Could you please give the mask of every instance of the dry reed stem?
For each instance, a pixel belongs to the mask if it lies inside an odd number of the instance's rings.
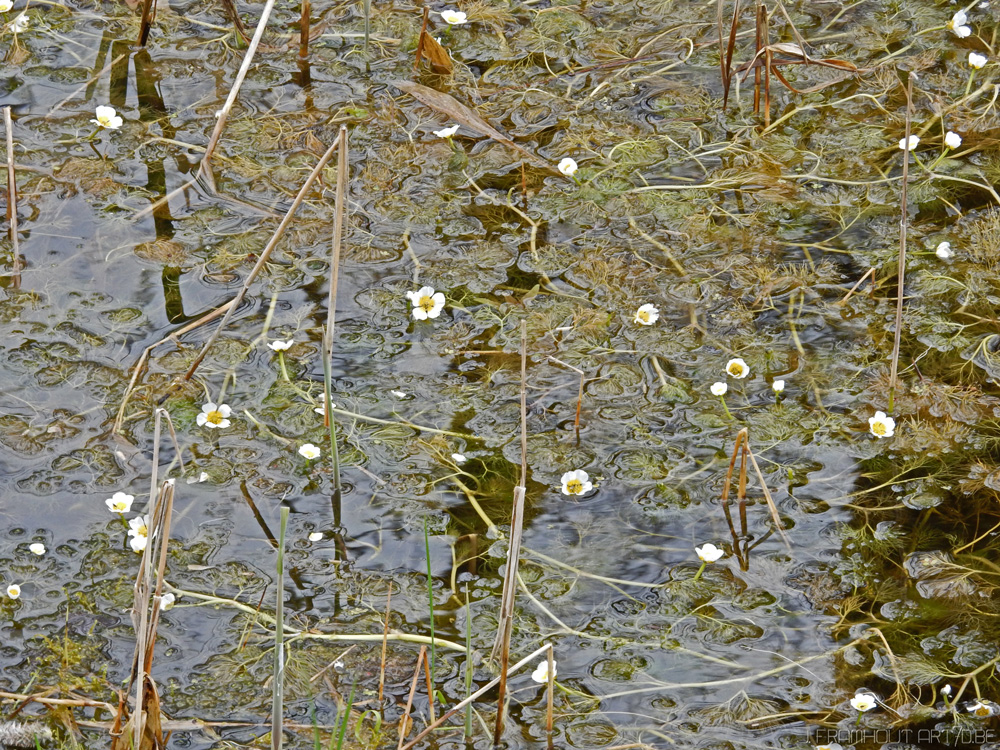
[[[380,663],[378,697],[379,710],[382,714],[383,706],[383,702],[388,639],[391,611],[392,586],[390,582],[387,597]]]
[[[6,140],[8,201],[7,210],[7,219],[9,223],[9,233],[12,249],[12,266],[11,275],[13,288],[19,289],[21,285],[21,265],[19,251],[19,246],[16,195],[16,183],[14,161],[13,136],[13,126],[10,106],[5,106],[3,112]]]
[[[574,371],[580,375],[577,404],[574,423],[575,435],[577,442],[579,442],[580,434],[580,423],[582,404],[582,399],[584,394],[585,374],[582,370],[549,355],[550,360],[556,363]]]
[[[430,667],[430,659],[424,659],[424,667],[425,679],[427,690],[429,714],[429,718],[432,723],[435,719],[435,710],[434,687],[433,678]]]
[[[423,729],[417,736],[404,746],[396,750],[410,750],[427,735],[481,696],[493,689],[501,679],[514,675],[519,670],[532,661],[539,655],[552,648],[550,644],[545,644],[515,664],[499,677],[495,678],[484,686],[455,705],[446,713]]]
[[[836,304],[841,305],[845,304],[861,285],[869,276],[873,277],[873,285],[874,283],[874,278],[875,268],[872,267],[857,281],[843,298]]]
[[[403,747],[406,735],[412,722],[410,715],[422,665],[426,661],[427,651],[426,646],[421,646],[416,665],[413,674],[405,708],[399,724],[399,737],[397,746],[397,750]]]
[[[308,55],[309,47],[310,21],[311,5],[310,0],[302,0],[300,16],[300,39],[299,54],[300,58],[306,58]]]
[[[190,380],[197,368],[228,323],[234,312],[239,306],[251,285],[266,264],[275,248],[287,229],[298,208],[304,200],[313,183],[333,154],[338,144],[334,143],[326,151],[307,178],[281,222],[261,254],[257,262],[246,278],[241,288],[230,303],[223,319],[204,346],[185,376],[185,380]],[[269,4],[273,4],[273,0],[269,0]]]
[[[145,47],[151,27],[156,15],[156,0],[143,0],[142,5],[139,36],[137,42],[137,46],[141,47]]]
[[[908,76],[906,91],[905,133],[903,142],[906,147],[903,151],[903,168],[901,188],[900,234],[897,264],[897,300],[895,318],[895,325],[891,363],[888,409],[890,416],[894,409],[894,402],[898,371],[898,363],[901,340],[905,280],[906,247],[908,220],[908,177],[910,156],[909,145],[912,123],[912,89],[913,73]]]

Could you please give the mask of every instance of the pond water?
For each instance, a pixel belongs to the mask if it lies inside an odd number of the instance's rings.
[[[0,105],[12,108],[19,277],[8,215],[0,245],[0,581],[21,593],[0,598],[0,686],[5,717],[30,693],[116,702],[130,675],[136,634],[129,616],[140,558],[130,546],[126,522],[150,511],[151,468],[176,481],[166,580],[178,597],[160,623],[152,671],[176,746],[269,745],[274,613],[280,589],[289,636],[285,680],[286,745],[337,747],[336,721],[354,695],[344,747],[395,747],[421,640],[434,636],[433,683],[447,706],[489,681],[521,451],[521,329],[526,329],[526,507],[511,649],[512,662],[550,642],[557,664],[555,747],[981,747],[995,742],[1000,505],[1000,318],[1000,226],[995,2],[966,8],[925,0],[767,3],[771,42],[805,43],[811,65],[788,46],[770,49],[777,69],[755,113],[753,71],[734,72],[724,109],[716,4],[671,0],[464,2],[467,23],[449,26],[432,3],[428,25],[455,62],[450,76],[413,68],[424,6],[407,2],[372,3],[368,44],[363,3],[315,3],[308,51],[299,55],[299,5],[275,7],[213,158],[214,189],[197,169],[246,50],[223,3],[161,1],[146,48],[136,47],[140,12],[125,5],[18,1],[0,16]],[[349,137],[349,179],[330,368],[343,490],[338,494],[320,405],[338,160],[331,159],[203,363],[184,378],[219,322],[184,328],[237,295],[309,174],[345,125]],[[528,666],[511,679],[504,747],[546,747],[545,699]],[[44,718],[60,746],[104,746],[110,714],[33,702],[17,715]],[[907,249],[897,388],[891,388],[904,158],[908,156]],[[743,428],[750,448],[744,523],[729,462]],[[476,701],[472,747],[491,747],[497,692]],[[754,59],[754,8],[741,9],[732,68]],[[444,295],[444,307],[417,321],[409,294],[427,286]],[[283,581],[275,574],[280,508],[290,508]],[[206,402],[231,406],[226,428],[198,424]],[[431,715],[424,682],[414,697],[412,738]],[[464,746],[460,720],[420,746]],[[154,457],[154,411],[170,413],[180,451],[164,430]],[[113,106],[124,122],[116,129],[93,124],[97,106]],[[104,501],[118,491],[136,496],[129,513],[113,514]],[[582,469],[591,490],[564,494],[564,475]],[[251,34],[264,6],[238,3],[237,12]],[[390,626],[383,702],[378,701],[386,607]],[[880,698],[863,716],[849,702],[861,688]],[[895,419],[887,437],[873,434],[877,410]],[[703,567],[695,549],[708,543],[725,553]],[[491,138],[457,106],[464,105],[503,135]],[[898,147],[908,128],[920,141],[911,153]],[[568,157],[579,166],[571,176],[556,169]]]

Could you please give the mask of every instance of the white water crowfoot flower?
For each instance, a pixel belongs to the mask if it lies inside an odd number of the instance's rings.
[[[161,597],[160,602],[160,610],[165,612],[170,610],[174,605],[176,601],[176,598],[174,594],[168,592]]]
[[[29,551],[33,554],[40,556],[44,555],[46,551],[46,546],[42,543],[36,543],[29,544]]]
[[[909,139],[904,138],[899,141],[899,149],[906,151],[911,151],[915,150],[920,140],[918,136],[910,134]]]
[[[558,163],[557,168],[559,172],[565,176],[570,177],[576,180],[575,174],[578,170],[578,166],[576,161],[569,157],[565,157]]]
[[[324,536],[323,532],[311,532],[308,536],[308,540],[311,542],[318,542],[323,540]]]
[[[115,130],[119,129],[123,123],[123,119],[117,115],[116,110],[110,106],[98,106],[95,111],[96,117],[90,121],[101,128]]]
[[[869,418],[870,432],[878,438],[887,438],[894,436],[895,421],[892,417],[888,417],[883,411],[876,411],[875,415]]]
[[[950,242],[945,241],[938,244],[935,250],[936,256],[942,260],[946,260],[952,257],[953,253]]]
[[[464,454],[458,453],[451,453],[451,459],[457,464],[461,464],[466,462],[467,458]]]
[[[975,70],[981,69],[988,63],[988,58],[984,55],[974,52],[970,52],[968,56],[968,63],[971,68]]]
[[[456,25],[462,25],[468,22],[467,14],[463,12],[452,9],[448,9],[441,12],[442,20],[449,25],[449,27]]]
[[[120,491],[115,493],[111,498],[105,500],[105,502],[111,512],[122,514],[129,512],[134,501],[134,496]]]
[[[772,390],[778,395],[782,394],[785,388],[785,382],[783,379],[779,379],[772,382]]]
[[[946,24],[946,28],[951,31],[960,38],[966,38],[971,35],[971,28],[966,25],[968,20],[967,15],[965,11],[960,10],[954,14],[951,20]]]
[[[593,488],[593,484],[589,480],[589,476],[587,472],[582,470],[573,470],[563,474],[561,478],[561,490],[564,495],[584,495],[590,492]]]
[[[455,135],[459,128],[459,124],[456,124],[441,130],[432,131],[435,136],[443,139],[450,140]]]
[[[960,147],[962,143],[962,138],[959,134],[949,130],[944,137],[944,144],[950,149],[956,149]]]
[[[22,12],[10,22],[9,27],[14,34],[21,33],[27,30],[30,24],[30,20],[25,12]]]
[[[749,367],[742,358],[735,358],[728,361],[726,367],[727,374],[737,379],[745,379],[750,373]]]
[[[19,598],[21,593],[21,587],[16,584],[9,584],[6,588],[6,594],[10,599],[15,600]]]
[[[996,715],[1000,709],[996,704],[989,701],[977,701],[967,706],[967,712],[979,718],[987,718]]]
[[[854,697],[850,699],[850,706],[861,713],[866,712],[874,708],[877,704],[877,700],[873,694],[866,692],[858,692]]]
[[[652,304],[647,303],[639,307],[634,317],[634,323],[646,326],[652,326],[659,318],[659,310]]]
[[[433,319],[438,317],[445,304],[445,298],[443,293],[435,291],[432,287],[425,286],[417,291],[406,292],[406,297],[410,300],[413,305],[412,315],[414,319],[419,320]]]
[[[544,684],[549,681],[549,673],[548,660],[546,659],[539,663],[531,675],[531,679],[537,683]],[[557,664],[555,660],[552,661],[552,677],[554,680],[557,675]]]
[[[814,746],[814,750],[843,750],[843,746],[838,743],[833,743],[826,745],[818,745]]]
[[[216,405],[210,401],[202,406],[202,412],[197,415],[196,422],[198,426],[204,426],[212,429],[227,428],[232,424],[229,418],[231,415],[231,408],[225,404]]]
[[[148,516],[137,516],[129,520],[129,529],[128,533],[130,546],[134,552],[139,553],[144,551],[148,542]]]
[[[308,460],[312,460],[318,458],[321,454],[321,449],[311,443],[307,443],[298,448],[298,453]]]
[[[710,386],[710,390],[713,395],[719,396],[723,396],[728,390],[728,385],[724,382],[720,381],[714,383]]]
[[[701,566],[692,581],[695,582],[699,580],[703,572],[709,563],[713,563],[720,559],[724,554],[723,550],[710,543],[695,548],[696,553],[701,561]]]
[[[288,340],[276,340],[268,343],[267,346],[275,352],[279,352],[286,351],[294,345],[294,339],[290,339]]]
[[[5,13],[9,11],[13,8],[13,3],[9,0],[0,0],[0,12]]]

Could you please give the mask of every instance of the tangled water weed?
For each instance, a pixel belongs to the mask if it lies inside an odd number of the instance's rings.
[[[515,662],[550,640],[561,656],[553,725],[556,746],[822,746],[816,730],[850,733],[860,722],[857,688],[885,697],[863,728],[949,732],[993,731],[997,680],[998,448],[1000,177],[993,9],[930,3],[762,3],[770,36],[757,50],[752,5],[738,14],[732,54],[718,46],[717,10],[704,4],[626,1],[606,4],[473,3],[428,14],[454,70],[412,69],[423,18],[398,4],[364,18],[364,4],[306,8],[277,7],[233,107],[221,114],[246,49],[232,17],[257,22],[259,7],[189,7],[159,14],[145,49],[132,46],[136,23],[127,7],[3,5],[5,50],[17,207],[1,244],[0,391],[0,576],[21,598],[0,601],[0,690],[64,691],[115,705],[136,645],[128,611],[158,492],[137,488],[181,474],[160,602],[179,601],[156,635],[152,674],[184,744],[208,749],[217,739],[192,727],[237,716],[261,726],[216,725],[225,743],[251,744],[267,731],[278,601],[284,606],[284,705],[296,742],[310,710],[322,743],[350,725],[360,747],[398,745],[397,730],[449,709],[493,676],[462,653],[487,651],[496,631],[515,489],[526,498],[510,651]],[[328,162],[265,259],[263,250],[342,124],[351,133],[344,216],[333,212],[341,164]],[[527,749],[548,730],[541,696],[514,683],[503,743]],[[280,507],[291,508],[283,580],[274,572]],[[403,712],[422,644],[433,686],[416,688],[409,717]],[[172,414],[176,445],[165,427],[153,467],[154,424],[161,407]],[[228,303],[234,311],[204,360],[188,374]],[[908,254],[898,247],[905,161]],[[891,382],[887,353],[900,332],[899,383]],[[106,746],[102,730],[86,728],[82,744]],[[329,260],[334,225],[343,249],[339,265]],[[846,746],[875,748],[875,735],[856,734]],[[728,101],[718,70],[732,56]],[[334,406],[324,410],[324,369],[328,369]],[[353,683],[365,702],[343,711]],[[520,325],[528,337],[522,383]],[[334,484],[334,446],[345,481]],[[723,3],[724,40],[734,4]]]

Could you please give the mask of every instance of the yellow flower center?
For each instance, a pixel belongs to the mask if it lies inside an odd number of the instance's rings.
[[[735,363],[730,366],[728,371],[730,375],[737,378],[741,376],[743,372],[743,368],[739,363]]]
[[[100,124],[104,126],[108,126],[110,122],[110,118],[106,116],[101,116],[97,118]]]
[[[137,535],[143,537],[148,537],[148,530],[146,525],[140,525],[135,530]]]
[[[430,313],[433,309],[435,305],[434,300],[429,296],[424,295],[419,299],[418,307],[422,308],[425,312]]]
[[[982,705],[975,709],[975,714],[980,717],[986,717],[991,715],[991,711],[988,706]]]
[[[207,413],[206,417],[206,421],[216,425],[220,424],[223,421],[224,417],[220,411],[216,410]]]
[[[878,436],[883,436],[887,434],[886,425],[882,422],[874,422],[872,425],[872,433]]]
[[[573,479],[566,482],[566,487],[567,491],[571,494],[581,494],[583,486],[581,481],[578,479]]]
[[[640,320],[644,322],[648,322],[650,318],[650,315],[648,311],[638,311],[637,316]]]

